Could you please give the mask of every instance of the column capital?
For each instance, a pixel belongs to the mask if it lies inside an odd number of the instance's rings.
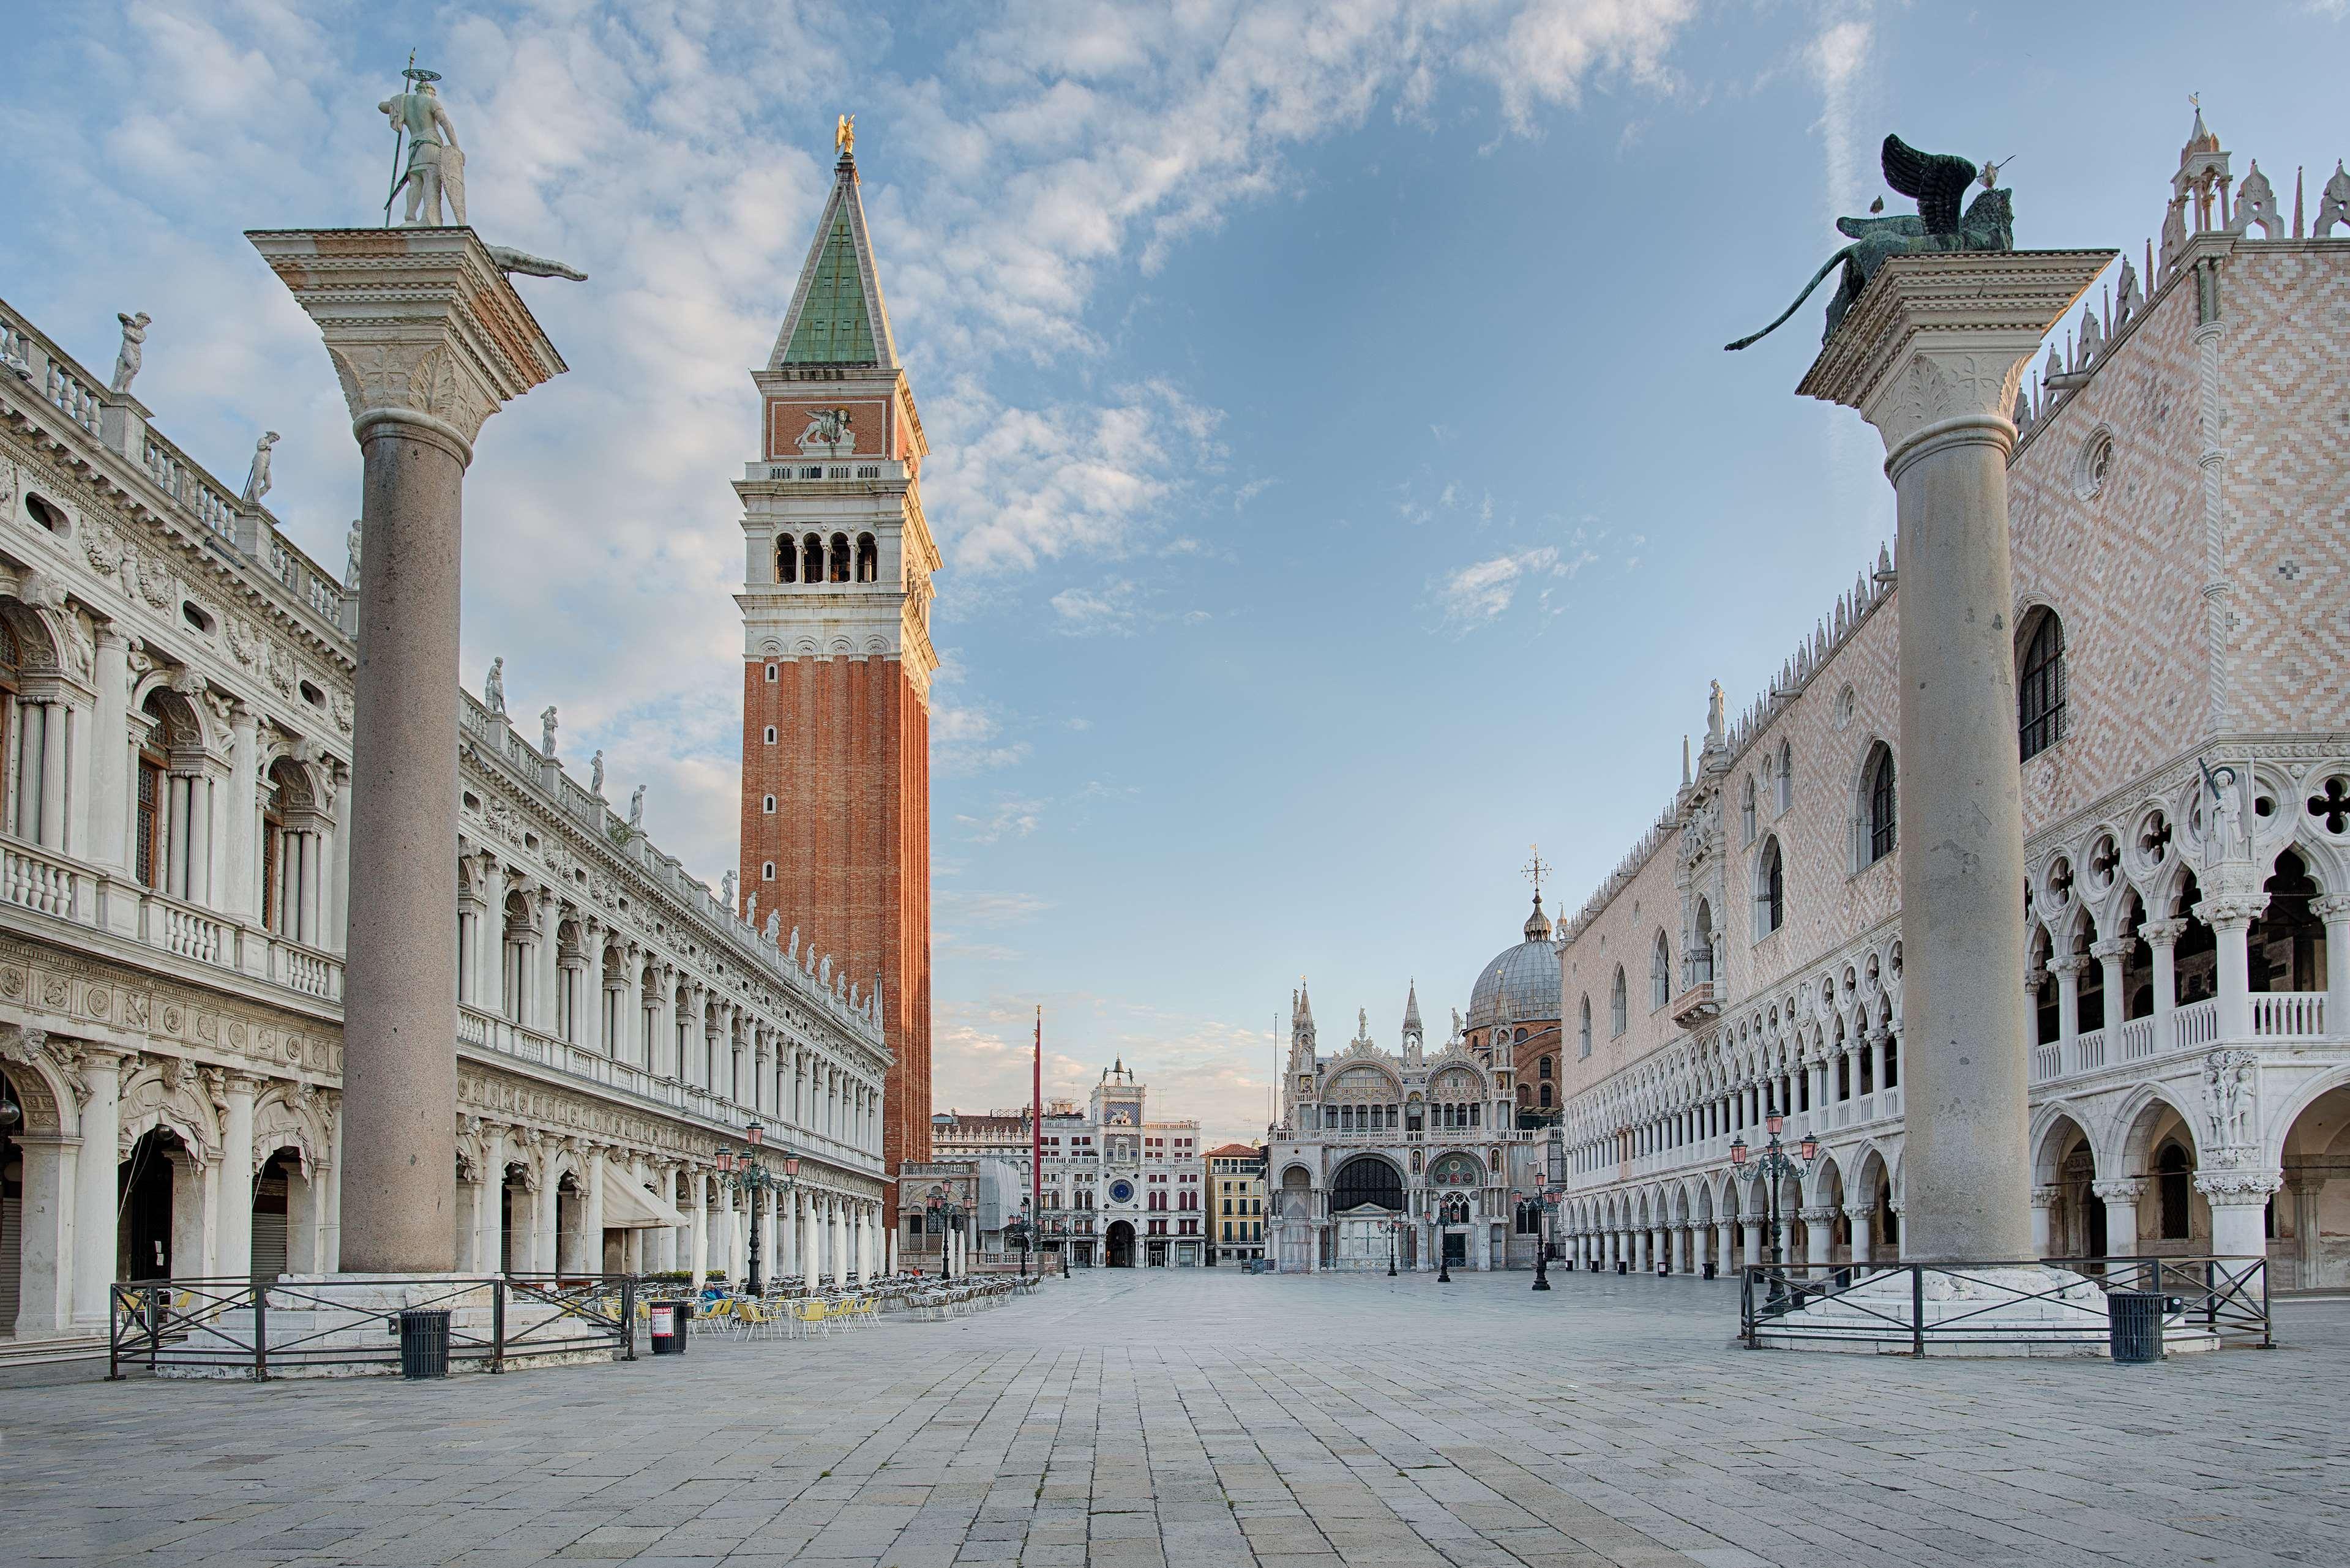
[[[2009,419],[2023,368],[2044,337],[2094,284],[2116,253],[2100,249],[1944,253],[1896,256],[1885,262],[1824,347],[1797,389],[1800,393],[1853,408],[1880,431],[1890,472],[1934,439],[1990,439],[2011,448],[2017,433]]]
[[[499,407],[567,369],[561,358],[473,229],[452,228],[249,231],[246,236],[321,330],[352,416],[355,435],[364,442],[372,428],[390,421],[432,431],[456,443],[465,462],[482,425]]]
[[[2126,956],[2134,945],[2132,940],[2122,938],[2112,938],[2099,940],[2089,944],[2088,952],[2090,956],[2098,960],[2119,959]]]
[[[2215,894],[2203,899],[2195,906],[2195,915],[2215,929],[2242,929],[2262,912],[2266,905],[2265,897],[2222,898]]]
[[[2058,1202],[2062,1195],[2062,1189],[2054,1185],[2036,1185],[2031,1189],[2030,1201],[2033,1209],[2050,1209]]]
[[[2208,1202],[2214,1207],[2241,1207],[2264,1204],[2283,1184],[2281,1171],[2272,1168],[2222,1168],[2198,1171],[2193,1179],[2195,1189],[2204,1195]]]
[[[2091,1191],[2102,1200],[2108,1202],[2126,1202],[2135,1204],[2143,1198],[2147,1183],[2141,1177],[2095,1180],[2091,1184]]]
[[[2350,919],[2350,894],[2333,894],[2312,900],[2310,908],[2321,919],[2331,921]]]
[[[2163,919],[2142,921],[2138,929],[2140,935],[2153,947],[2173,946],[2186,933],[2190,922],[2182,917]]]
[[[2062,979],[2076,979],[2087,967],[2087,960],[2077,955],[2049,959],[2044,965],[2046,971]]]

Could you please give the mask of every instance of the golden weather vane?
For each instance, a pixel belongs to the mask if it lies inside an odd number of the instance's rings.
[[[851,115],[840,115],[837,119],[836,137],[836,147],[838,153],[845,157],[853,155],[855,137],[855,117]]]

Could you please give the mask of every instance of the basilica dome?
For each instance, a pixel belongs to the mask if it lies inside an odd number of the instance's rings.
[[[1528,1021],[1554,1022],[1561,1018],[1561,964],[1551,941],[1552,928],[1536,893],[1533,911],[1523,925],[1523,940],[1495,957],[1482,971],[1472,990],[1466,1027],[1472,1031],[1499,1023],[1517,1023]]]

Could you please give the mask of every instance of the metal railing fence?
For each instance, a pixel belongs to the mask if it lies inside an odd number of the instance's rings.
[[[2072,1341],[2105,1333],[2109,1320],[2104,1295],[2118,1291],[2152,1293],[2165,1297],[2164,1326],[2195,1328],[2230,1343],[2274,1347],[2267,1259],[2260,1257],[2197,1255],[2043,1260],[2046,1266],[2073,1275],[2035,1287],[2015,1283],[2016,1271],[2030,1266],[2011,1262],[1747,1265],[1741,1272],[1741,1341],[1747,1348],[1762,1348],[1765,1334],[1776,1345],[1841,1341],[1908,1345],[1910,1355],[1924,1356],[1937,1345],[2021,1345]],[[2002,1321],[2004,1312],[2029,1306],[2043,1319],[2033,1324]],[[2081,1283],[2096,1286],[2101,1295],[2094,1303],[2073,1297]],[[1952,1307],[1938,1314],[1928,1312],[1929,1300]],[[1840,1308],[1831,1316],[1812,1309]]]
[[[636,1275],[573,1276],[508,1274],[489,1279],[455,1277],[403,1281],[406,1300],[396,1306],[357,1303],[329,1282],[309,1284],[236,1279],[178,1279],[119,1282],[110,1286],[109,1380],[122,1378],[125,1367],[243,1370],[257,1381],[294,1368],[380,1366],[390,1371],[400,1366],[400,1314],[408,1310],[450,1310],[449,1359],[482,1361],[491,1373],[503,1372],[509,1358],[604,1351],[619,1360],[636,1360],[638,1304],[646,1289]],[[352,1333],[372,1317],[384,1330],[380,1345],[352,1340]],[[511,1308],[524,1305],[554,1309],[515,1327]],[[476,1320],[487,1292],[487,1328]],[[306,1321],[310,1314],[326,1314],[326,1322]]]

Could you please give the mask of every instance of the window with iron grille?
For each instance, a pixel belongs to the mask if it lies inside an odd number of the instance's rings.
[[[1896,767],[1890,750],[1879,746],[1868,783],[1868,821],[1867,864],[1873,864],[1889,855],[1896,846],[1898,828]]]
[[[2064,637],[2060,618],[2052,611],[2042,611],[2027,640],[2019,682],[2019,726],[2021,756],[2027,760],[2062,740],[2065,732],[2066,687]]]

